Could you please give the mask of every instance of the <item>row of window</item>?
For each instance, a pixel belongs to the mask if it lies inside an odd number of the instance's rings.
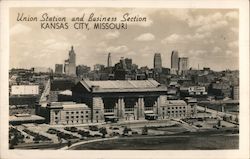
[[[84,120],[86,121],[82,120],[78,121],[80,120],[76,120],[76,123],[84,123],[90,121],[88,120]],[[68,120],[66,121],[68,125],[70,123],[75,123],[74,120],[70,120],[72,121]]]
[[[85,112],[83,111],[79,112],[77,111],[75,112],[66,112],[66,114],[71,114],[69,113],[74,114],[79,114],[79,113],[83,114]],[[88,111],[85,111],[86,114],[88,114]]]
[[[77,111],[75,112],[71,111],[73,112],[66,112],[66,114],[71,114],[69,113],[74,114],[79,114],[79,113],[83,114],[84,112],[84,111],[79,111],[81,112]],[[88,114],[89,111],[85,111],[85,113]],[[97,114],[100,112],[98,111],[94,112]]]
[[[67,124],[74,123],[86,123],[90,121],[88,120],[84,120],[86,121],[82,120],[75,120],[77,121],[71,120],[67,120],[66,122]],[[97,118],[96,122],[98,123],[99,121]],[[58,123],[57,121],[56,123]]]
[[[71,116],[72,119],[77,118],[79,118],[79,116]],[[69,119],[71,117],[67,116],[66,115],[66,119]],[[84,116],[80,116],[80,118],[84,118]],[[85,118],[88,118],[88,115],[86,115]]]
[[[167,113],[186,113],[186,111],[184,110],[181,110],[177,111],[167,111]],[[163,111],[163,113],[164,113],[164,112]]]
[[[184,107],[178,106],[180,107],[168,107],[168,109],[185,109],[187,107],[183,106]],[[165,107],[163,107],[162,110],[165,110]]]

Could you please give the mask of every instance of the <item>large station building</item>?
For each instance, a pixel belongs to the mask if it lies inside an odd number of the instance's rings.
[[[166,119],[169,118],[182,118],[194,115],[195,111],[195,106],[189,104],[182,100],[167,100],[167,88],[154,80],[136,80],[96,81],[84,80],[77,83],[72,89],[72,97],[75,102],[79,103],[83,103],[87,105],[91,108],[92,112],[97,109],[99,110],[100,114],[103,114],[103,119],[111,119],[116,118],[120,120],[138,120],[152,118]],[[91,115],[91,120],[94,120],[95,116]]]

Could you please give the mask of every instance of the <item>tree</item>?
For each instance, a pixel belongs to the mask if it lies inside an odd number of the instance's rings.
[[[102,138],[105,138],[105,136],[107,133],[107,129],[104,127],[103,126],[100,130],[100,133],[102,133]]]
[[[240,122],[239,121],[238,117],[236,117],[235,120],[236,123]]]
[[[142,130],[142,135],[147,135],[148,133],[148,129],[146,125],[145,125]]]
[[[129,131],[129,130],[126,126],[123,131],[123,135],[127,135]]]
[[[72,144],[70,140],[69,140],[67,144],[67,145],[69,148]]]

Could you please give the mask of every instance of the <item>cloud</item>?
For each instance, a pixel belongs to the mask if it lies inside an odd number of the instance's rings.
[[[223,50],[219,47],[217,46],[213,48],[212,53],[219,53]]]
[[[48,45],[52,43],[55,43],[57,41],[54,39],[48,39],[44,41],[43,42],[44,45]]]
[[[29,27],[25,25],[19,23],[17,24],[12,27],[11,27],[10,31],[10,35],[14,35],[27,33],[31,31],[32,29]]]
[[[225,14],[226,19],[227,18],[230,20],[238,19],[239,15],[238,11],[232,11]]]
[[[172,34],[161,41],[163,42],[161,43],[171,43],[169,44],[177,43],[182,41],[181,36],[178,34]]]
[[[230,28],[231,31],[237,34],[238,34],[239,30],[238,28],[234,27]]]
[[[99,42],[96,46],[96,47],[95,51],[99,53],[103,53],[107,47],[107,45],[105,41],[101,41],[103,42]]]
[[[208,52],[205,50],[195,50],[191,49],[193,50],[189,50],[189,54],[193,56],[201,56],[206,54]]]
[[[238,46],[238,41],[234,41],[229,43],[228,42],[228,47],[231,48],[237,48]]]
[[[78,32],[75,34],[75,38],[76,37],[78,41],[81,40],[86,40],[87,38],[87,36],[80,32]]]
[[[67,42],[56,42],[54,43],[53,43],[47,46],[47,49],[56,50],[68,50],[70,48],[71,44]]]
[[[203,15],[195,14],[195,11],[193,10],[189,10],[186,9],[182,10],[170,10],[169,13],[170,15],[174,16],[178,19],[186,23],[190,28],[194,28],[198,29],[195,31],[200,32],[209,32],[225,27],[229,25],[228,20],[229,19],[234,19],[238,18],[238,12],[236,11],[229,12],[225,14],[220,13],[222,12],[217,12],[205,15]]]
[[[233,55],[233,52],[230,50],[226,50],[226,55]]]
[[[115,46],[117,47],[112,46],[107,48],[107,52],[116,53],[124,53],[128,51],[129,50],[127,46],[123,45],[119,46]]]
[[[182,21],[187,21],[187,22],[191,20],[193,18],[191,17],[189,12],[191,11],[187,9],[177,9],[179,10],[174,9],[170,9],[169,8],[168,13],[173,16]]]
[[[165,38],[160,42],[164,43],[168,43],[170,44],[179,43],[187,43],[191,41],[193,41],[202,40],[211,36],[211,33],[207,32],[203,33],[199,33],[189,34],[175,34],[177,33],[172,34],[169,36]]]
[[[197,31],[198,32],[206,32],[210,31],[210,32],[217,29],[225,27],[229,24],[228,23],[226,20],[221,20],[223,21],[218,21],[211,23],[205,24],[198,28]]]
[[[115,39],[119,37],[120,36],[120,32],[118,31],[113,31],[115,32],[110,32],[106,34],[105,33],[105,38],[108,39]]]
[[[212,34],[209,32],[205,32],[207,33],[196,33],[192,35],[187,35],[184,37],[190,40],[200,40],[208,37]]]
[[[153,34],[149,33],[145,33],[143,34],[142,34],[135,38],[136,41],[150,41],[155,40],[155,36]]]

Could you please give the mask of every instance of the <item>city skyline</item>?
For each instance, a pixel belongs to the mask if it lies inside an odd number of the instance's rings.
[[[94,64],[107,64],[107,56],[109,52],[112,54],[112,60],[114,63],[119,61],[120,57],[132,58],[134,63],[140,66],[147,66],[153,69],[153,57],[156,52],[161,53],[163,67],[171,68],[171,51],[178,50],[180,56],[189,57],[190,67],[197,68],[209,67],[214,70],[239,69],[238,34],[238,10],[226,9],[214,9],[210,10],[206,9],[160,9],[156,10],[152,9],[111,9],[108,11],[105,9],[78,9],[74,8],[62,9],[57,8],[45,9],[41,8],[32,10],[21,8],[17,9],[11,9],[10,16],[11,14],[10,31],[10,68],[49,67],[54,69],[55,64],[63,63],[63,60],[67,58],[67,52],[71,45],[74,46],[76,54],[76,65],[85,65],[93,67]],[[149,19],[147,23],[143,24],[129,24],[128,30],[108,31],[91,30],[89,31],[70,30],[50,31],[51,30],[42,31],[39,27],[32,23],[14,22],[17,12],[22,12],[29,14],[33,13],[38,14],[42,12],[46,12],[50,14],[56,14],[69,13],[67,17],[74,15],[81,15],[82,12],[89,13],[95,11],[96,14],[111,15],[115,15],[127,12],[134,14],[142,14]]]

